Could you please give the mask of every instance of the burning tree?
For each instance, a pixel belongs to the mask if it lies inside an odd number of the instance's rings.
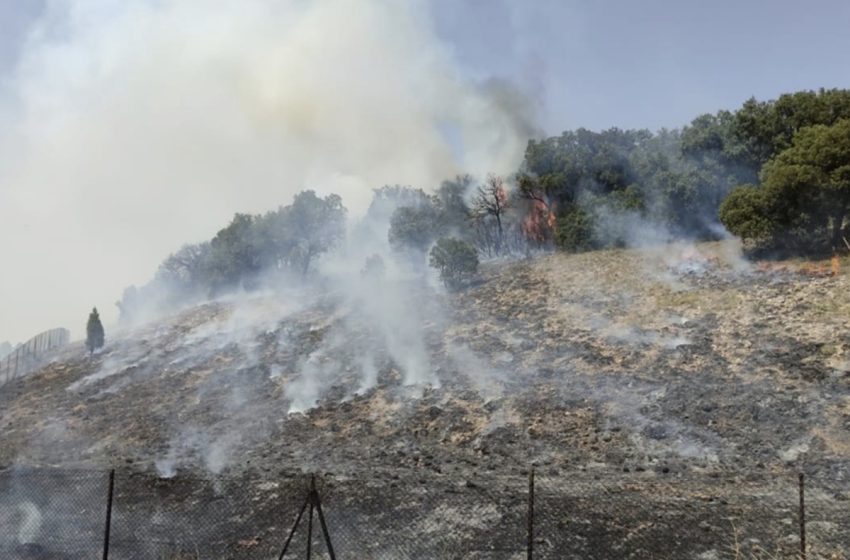
[[[96,350],[104,346],[105,340],[105,334],[103,326],[100,320],[98,311],[95,306],[90,314],[87,323],[87,331],[86,346],[89,350],[91,355]]]
[[[497,255],[502,253],[504,245],[504,228],[503,221],[506,213],[510,207],[508,192],[504,180],[500,177],[491,173],[484,185],[478,187],[472,202],[472,215],[476,222],[478,231],[479,243],[490,253],[492,248]]]
[[[539,245],[548,245],[552,243],[556,232],[556,215],[554,211],[554,205],[540,184],[534,177],[527,175],[521,175],[518,182],[519,188],[519,196],[529,202],[521,227],[522,232],[527,241]]]

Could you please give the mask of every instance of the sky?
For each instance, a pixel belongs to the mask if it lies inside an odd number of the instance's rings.
[[[118,314],[114,304],[126,286],[147,282],[162,259],[183,244],[208,239],[237,212],[261,212],[289,202],[294,193],[305,188],[340,193],[354,215],[366,208],[372,187],[402,182],[430,189],[455,172],[506,172],[516,168],[528,137],[576,128],[679,128],[701,113],[735,108],[748,98],[770,99],[789,91],[850,86],[850,3],[840,1],[554,0],[221,0],[0,0],[0,244],[3,254],[0,282],[0,341],[21,342],[43,330],[63,325],[80,337],[90,308],[97,304],[109,327]]]

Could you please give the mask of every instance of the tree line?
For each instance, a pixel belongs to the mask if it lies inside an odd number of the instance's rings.
[[[845,228],[850,200],[850,89],[794,92],[770,101],[749,100],[736,110],[700,115],[680,129],[591,131],[582,128],[547,138],[529,140],[521,167],[513,175],[475,178],[464,174],[445,181],[431,192],[408,186],[377,187],[365,219],[386,218],[386,239],[394,252],[438,268],[447,287],[459,287],[476,271],[479,256],[491,257],[556,248],[572,252],[631,244],[637,231],[628,224],[649,223],[661,228],[671,238],[716,239],[724,226],[754,249],[793,251],[834,251],[846,244]],[[306,276],[318,257],[338,244],[345,236],[347,211],[338,195],[321,197],[309,189],[296,195],[291,204],[261,215],[238,214],[208,242],[185,246],[164,260],[153,282],[139,289],[129,287],[120,303],[123,315],[150,300],[213,296],[236,288],[253,289],[269,271]],[[374,273],[378,261],[374,259],[365,266]]]

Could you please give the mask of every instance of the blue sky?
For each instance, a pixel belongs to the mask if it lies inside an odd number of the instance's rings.
[[[613,126],[658,128],[681,126],[699,113],[737,107],[748,98],[770,99],[786,91],[850,86],[850,2],[839,0],[713,0],[601,0],[431,0],[432,10],[439,35],[448,43],[467,72],[481,80],[492,76],[507,78],[532,95],[539,105],[540,125],[548,134],[580,126],[596,129]],[[43,8],[44,0],[0,0],[0,72],[7,73],[12,68],[27,26]]]
[[[751,96],[767,100],[787,91],[850,86],[850,2],[835,0],[794,1],[790,0],[662,0],[620,1],[538,0],[517,3],[509,0],[435,0],[434,5],[439,32],[455,46],[457,56],[469,71],[483,76],[493,74],[509,77],[535,92],[543,106],[541,123],[548,133],[580,126],[596,129],[610,126],[659,128],[680,126],[700,113],[736,107]]]

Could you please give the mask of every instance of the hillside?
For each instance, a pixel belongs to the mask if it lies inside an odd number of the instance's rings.
[[[850,279],[794,264],[748,264],[730,243],[667,246],[656,250],[612,250],[486,265],[478,283],[455,295],[440,294],[421,281],[381,282],[367,290],[335,291],[327,285],[219,301],[185,310],[159,323],[110,334],[105,351],[90,358],[75,345],[41,372],[3,387],[0,395],[0,465],[118,467],[158,477],[274,477],[283,472],[325,472],[340,476],[375,476],[404,481],[434,480],[447,485],[489,476],[523,476],[533,464],[548,477],[590,472],[596,478],[638,477],[648,492],[660,481],[676,482],[698,494],[712,478],[757,476],[776,481],[776,490],[797,470],[807,471],[827,497],[848,498],[842,482],[850,466],[850,335]]]
[[[457,458],[470,457],[499,469],[519,468],[531,460],[562,467],[601,463],[614,468],[718,468],[746,463],[781,466],[806,449],[807,465],[839,465],[846,459],[847,352],[850,299],[847,276],[819,277],[777,267],[750,266],[725,251],[726,245],[674,246],[657,252],[605,251],[573,256],[558,255],[487,267],[479,284],[455,296],[436,295],[422,285],[408,285],[394,296],[407,301],[394,319],[372,304],[392,305],[393,293],[378,288],[375,302],[303,292],[242,298],[201,305],[153,325],[112,335],[105,351],[91,359],[75,346],[43,371],[2,390],[2,463],[97,464],[128,460],[145,468],[170,453],[177,463],[203,464],[205,450],[223,460],[212,469],[262,467],[264,456],[296,469],[327,461],[325,468],[357,469],[374,463],[389,467],[415,464],[416,447]],[[388,446],[402,453],[368,456]],[[482,447],[495,451],[482,457]]]

